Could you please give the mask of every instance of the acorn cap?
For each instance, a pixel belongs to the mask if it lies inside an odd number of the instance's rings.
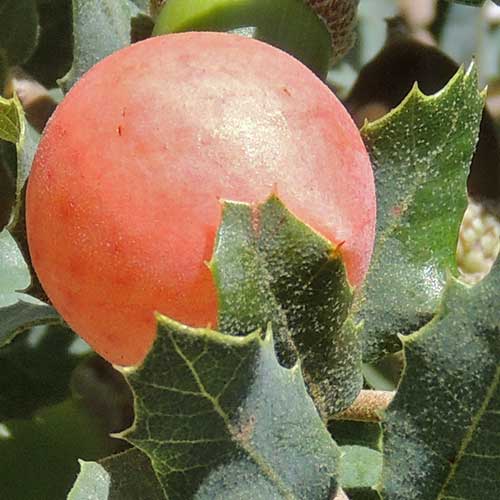
[[[355,41],[355,34],[356,16],[359,0],[304,0],[325,24],[331,36],[332,48],[332,58],[333,62],[338,60],[349,51]]]
[[[150,13],[154,20],[159,13],[162,8],[166,2],[166,0],[150,0],[149,5],[149,9]]]

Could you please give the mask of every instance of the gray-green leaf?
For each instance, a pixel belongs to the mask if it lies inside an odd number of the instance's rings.
[[[385,435],[384,450],[383,498],[387,500],[431,500],[461,498],[471,500],[500,499],[500,441],[498,432],[500,427],[500,310],[499,305],[500,275],[500,261],[497,261],[491,273],[481,282],[472,288],[450,277],[437,317],[418,332],[404,339],[403,343],[406,360],[406,369],[396,397],[386,413],[384,424]]]
[[[74,54],[72,67],[68,74],[58,81],[61,87],[66,93],[77,80],[93,66],[102,59],[116,51],[130,44],[131,18],[134,13],[131,2],[120,0],[73,0],[73,22]]]
[[[377,190],[377,236],[371,267],[356,306],[358,320],[364,320],[363,345],[365,360],[373,360],[401,348],[397,335],[412,333],[432,318],[440,299],[448,270],[456,271],[455,254],[459,228],[467,202],[466,185],[468,170],[477,139],[485,94],[478,93],[476,72],[473,66],[466,72],[461,68],[444,89],[433,96],[425,96],[415,86],[403,103],[382,119],[366,125],[362,132],[374,166]]]
[[[382,453],[373,449],[366,447],[354,445],[355,446],[341,446],[341,451],[340,484],[342,488],[348,495],[350,500],[377,500],[380,498],[376,489],[379,482],[382,469]]]
[[[110,483],[111,481],[110,477],[104,467],[97,463],[93,462],[86,462],[82,460],[79,460],[80,466],[80,472],[77,479],[68,495],[68,500],[105,500],[109,498]]]
[[[0,234],[0,347],[10,342],[20,332],[38,324],[56,323],[60,321],[59,317],[55,310],[21,291],[29,287],[31,280],[30,273],[16,243],[6,228]]]
[[[193,329],[160,316],[158,338],[143,365],[126,374],[135,394],[136,422],[124,437],[149,457],[165,495],[170,500],[191,498],[202,499],[224,498],[287,499],[315,500],[328,497],[335,492],[338,451],[307,394],[299,365],[287,370],[278,364],[270,332],[263,341],[259,332],[243,337],[228,336],[209,330]]]

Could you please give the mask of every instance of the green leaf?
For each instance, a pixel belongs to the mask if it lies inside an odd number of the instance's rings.
[[[19,219],[24,217],[24,188],[30,172],[34,157],[36,151],[40,140],[40,135],[26,120],[23,113],[21,124],[21,133],[18,142],[16,143],[17,163],[16,192],[16,201],[12,217],[9,228],[14,228],[19,221]]]
[[[13,204],[7,228],[11,234],[0,233],[0,255],[4,252],[12,257],[16,251],[19,255],[16,259],[17,263],[22,257],[16,247],[14,251],[12,236],[14,237],[27,260],[28,265],[31,270],[31,265],[26,237],[24,210],[25,185],[30,172],[34,156],[41,136],[27,121],[21,104],[16,96],[8,100],[0,98],[0,139],[9,142],[15,144],[16,152],[12,159],[4,154],[0,160],[7,165],[1,165],[9,177],[3,177],[10,180],[10,176],[15,177],[15,190]],[[30,291],[45,300],[45,296],[34,272],[30,272],[26,266],[26,280],[24,286],[19,285],[2,293],[11,293],[28,288],[31,282],[30,275],[34,276]],[[9,316],[8,322],[14,321],[20,311],[20,307],[8,312]],[[23,313],[18,321],[20,327],[28,319]],[[0,307],[12,304],[16,302],[12,300],[7,304],[0,296]],[[33,298],[23,294],[22,301],[33,302]],[[11,146],[7,142],[3,142],[3,146]],[[28,314],[34,308],[28,307]],[[3,341],[0,336],[0,346]]]
[[[20,300],[16,303],[8,306],[0,307],[0,348],[11,342],[17,335],[30,328],[39,325],[56,324],[62,322],[59,314],[51,307],[37,301],[34,303]]]
[[[130,44],[131,18],[134,13],[130,2],[124,2],[120,0],[73,0],[73,35],[74,39],[73,48],[73,64],[71,70],[58,83],[66,93],[80,77],[99,61],[116,51]]]
[[[322,412],[331,415],[347,407],[355,398],[362,387],[361,352],[356,327],[349,321],[345,322],[352,299],[352,293],[346,280],[344,266],[339,252],[326,240],[292,215],[274,195],[254,211],[247,204],[226,202],[211,267],[218,290],[220,331],[232,335],[244,335],[259,328],[263,330],[271,322],[280,361],[286,366],[292,366],[299,357],[309,390]]]
[[[3,0],[0,6],[0,48],[6,52],[9,65],[17,65],[27,60],[33,52],[37,43],[39,27],[36,0]]]
[[[385,430],[383,486],[384,499],[432,499],[461,498],[472,500],[500,498],[500,448],[498,432],[500,425],[500,312],[498,305],[500,285],[500,261],[497,261],[491,273],[480,283],[472,288],[450,277],[437,317],[416,333],[403,339],[406,367],[401,384],[394,400],[387,411],[383,425]]]
[[[382,470],[382,453],[373,449],[361,446],[341,446],[340,476],[339,481],[342,488],[348,495],[351,500],[379,500],[379,496],[375,488],[379,482]]]
[[[197,499],[229,498],[284,499],[310,499],[327,498],[335,492],[338,452],[306,391],[299,366],[287,369],[280,366],[276,357],[270,332],[263,341],[259,332],[243,337],[228,336],[210,330],[192,329],[160,316],[158,337],[144,364],[125,374],[135,394],[136,420],[132,429],[123,436],[149,457],[166,498],[184,500],[193,496]]]
[[[153,35],[191,31],[228,31],[251,27],[253,37],[277,47],[289,53],[306,65],[322,79],[326,76],[332,55],[332,36],[335,36],[335,48],[338,56],[351,42],[353,27],[351,23],[355,0],[344,0],[328,6],[330,17],[329,27],[335,32],[331,35],[325,22],[313,10],[322,8],[315,2],[310,2],[317,5],[310,6],[303,0],[168,0],[157,17]],[[334,16],[335,10],[342,11],[340,16]]]
[[[136,448],[132,448],[120,454],[109,457],[100,461],[101,464],[111,476],[112,480],[109,500],[136,500],[140,499],[149,500],[160,500],[165,498],[157,477],[152,467],[150,459],[141,451]]]
[[[30,275],[24,260],[13,237],[10,235],[9,231],[5,229],[0,234],[0,307],[8,306],[16,303],[19,299],[23,297],[18,291],[26,289],[30,283]]]
[[[62,403],[39,411],[31,420],[11,420],[0,424],[0,469],[2,473],[0,484],[0,498],[7,500],[48,499],[60,499],[65,497],[76,477],[78,470],[78,458],[95,460],[109,453],[108,440],[100,425],[100,421],[73,399],[68,399]]]
[[[40,136],[36,130],[28,124],[21,104],[18,98],[6,99],[0,97],[0,139],[10,142],[15,144],[17,156],[16,195],[16,199],[9,227],[11,229],[16,225],[22,214],[23,197],[23,189],[29,174]]]
[[[18,99],[6,99],[0,96],[0,139],[16,144],[21,136],[22,122],[22,118],[24,114],[22,107]]]
[[[83,353],[73,351],[77,341],[76,335],[69,330],[60,326],[47,326],[36,328],[17,337],[15,341],[0,350],[0,421],[9,419],[30,417],[42,407],[59,403],[70,396],[70,378],[75,368],[82,358]]]
[[[355,307],[357,311],[356,318],[364,321],[363,346],[365,359],[370,361],[401,348],[397,335],[412,333],[432,318],[444,288],[447,270],[456,271],[455,255],[459,228],[467,203],[466,182],[469,166],[477,139],[485,95],[478,93],[476,72],[472,66],[467,73],[461,68],[444,89],[431,97],[423,95],[416,86],[399,106],[386,116],[364,127],[362,133],[374,165],[378,202],[376,242],[370,270]]]
[[[19,292],[29,287],[31,280],[30,272],[17,245],[7,229],[0,233],[0,348],[10,342],[19,333],[35,325],[60,322],[60,317],[53,308],[48,306],[28,295]]]

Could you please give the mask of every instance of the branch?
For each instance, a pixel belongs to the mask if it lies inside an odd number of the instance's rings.
[[[387,408],[391,402],[396,392],[389,391],[362,390],[352,405],[341,412],[333,416],[333,420],[345,420],[369,422],[380,422],[382,418],[381,415]]]

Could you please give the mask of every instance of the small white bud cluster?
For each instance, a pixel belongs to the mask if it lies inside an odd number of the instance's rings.
[[[473,283],[478,281],[488,274],[500,251],[500,219],[496,216],[484,205],[476,201],[470,200],[469,205],[466,211],[462,222],[457,249],[457,261],[459,269],[466,280]]]

